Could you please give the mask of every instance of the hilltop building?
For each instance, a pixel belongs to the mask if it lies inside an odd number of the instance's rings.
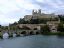
[[[54,14],[49,14],[41,13],[41,9],[40,8],[37,12],[37,10],[33,10],[32,13],[32,15],[25,15],[24,17],[25,21],[28,21],[32,19],[47,19],[48,20],[52,18],[52,20],[56,18],[58,18],[58,16]]]

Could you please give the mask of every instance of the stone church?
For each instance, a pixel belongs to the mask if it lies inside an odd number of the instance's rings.
[[[37,12],[37,10],[33,10],[32,13],[32,15],[25,15],[24,18],[27,22],[28,21],[32,19],[48,19],[52,18],[53,19],[58,18],[58,16],[54,14],[46,14],[41,12],[41,10],[40,8]]]

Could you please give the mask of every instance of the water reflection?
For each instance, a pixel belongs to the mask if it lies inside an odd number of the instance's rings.
[[[3,35],[3,39],[7,39],[9,36],[9,34],[8,33],[4,33]]]
[[[57,36],[58,38],[63,39],[64,39],[64,36]]]
[[[16,37],[16,35],[17,34],[13,33],[13,37]]]
[[[10,39],[0,40],[0,46],[4,48],[64,48],[64,39],[59,38],[56,36],[49,36],[37,35],[31,35],[33,36],[20,37],[12,38]]]

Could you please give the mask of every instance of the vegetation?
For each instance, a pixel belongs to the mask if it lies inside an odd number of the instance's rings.
[[[49,26],[47,25],[45,25],[41,27],[41,31],[46,32],[50,32]]]
[[[62,23],[60,23],[59,25],[58,23],[57,31],[62,32],[64,32],[64,28]]]
[[[1,31],[0,34],[0,38],[3,39],[3,35]]]
[[[22,19],[20,18],[18,22],[18,24],[28,24],[29,22],[24,20],[24,18]]]
[[[9,33],[9,37],[13,37],[13,33],[9,32],[8,35]]]
[[[58,16],[60,19],[61,23],[63,23],[64,25],[64,15],[58,15]]]
[[[30,21],[25,21],[23,17],[23,20],[21,17],[18,22],[18,24],[42,24],[40,23],[46,24],[47,21],[52,21],[50,20],[54,21],[58,21],[58,18],[53,19],[51,18],[47,19],[43,18],[45,19],[37,19],[39,18],[35,19],[31,19]]]
[[[47,21],[48,20],[42,19],[32,19],[29,21],[25,21],[24,19],[20,19],[18,22],[18,24],[37,24],[44,23],[44,25]]]

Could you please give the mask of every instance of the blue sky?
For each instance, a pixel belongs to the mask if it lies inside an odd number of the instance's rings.
[[[7,24],[12,23],[19,20],[19,18],[23,18],[25,16],[23,15],[30,14],[31,14],[32,9],[42,9],[42,12],[46,13],[50,13],[63,14],[64,13],[63,9],[64,11],[64,0],[0,0],[0,24],[3,25],[9,25]]]

